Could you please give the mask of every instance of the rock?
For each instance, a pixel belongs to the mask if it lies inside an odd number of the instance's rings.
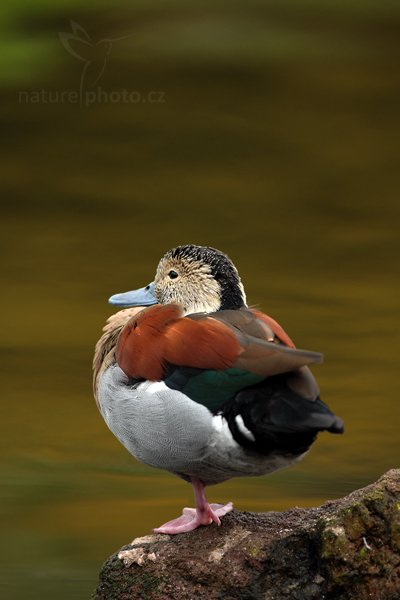
[[[214,525],[176,536],[150,535],[136,539],[108,559],[101,570],[98,588],[92,596],[92,600],[262,600],[393,600],[400,599],[400,469],[389,471],[375,483],[342,499],[328,502],[319,508],[303,509],[296,508],[285,512],[253,513],[235,511],[224,517],[220,528]]]

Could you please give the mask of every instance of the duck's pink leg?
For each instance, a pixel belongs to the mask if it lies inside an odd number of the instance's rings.
[[[196,503],[196,508],[184,508],[181,516],[164,524],[152,531],[155,533],[175,534],[187,532],[195,529],[201,525],[208,525],[214,522],[219,526],[221,525],[220,517],[233,510],[233,505],[231,501],[225,505],[217,504],[209,504],[205,495],[205,487],[201,480],[191,477],[191,481],[194,491]]]

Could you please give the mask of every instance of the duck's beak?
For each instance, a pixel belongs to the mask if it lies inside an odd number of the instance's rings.
[[[145,287],[123,293],[115,294],[110,297],[108,301],[110,304],[122,307],[145,306],[149,306],[158,303],[154,290],[154,281]]]

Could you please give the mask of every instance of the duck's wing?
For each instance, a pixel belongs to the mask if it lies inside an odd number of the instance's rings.
[[[324,356],[320,353],[298,349],[297,350],[293,342],[280,325],[270,317],[259,311],[244,309],[239,310],[227,310],[212,314],[212,318],[223,323],[234,331],[240,344],[243,349],[233,366],[264,377],[289,372],[305,365],[322,362]]]
[[[192,315],[188,318],[183,316],[182,309],[176,305],[157,305],[143,311],[129,321],[120,334],[116,350],[117,361],[122,370],[130,377],[161,381],[169,365],[209,370],[221,371],[232,368],[264,377],[292,371],[302,366],[322,361],[322,354],[296,349],[281,327],[276,334],[273,328],[279,327],[271,318],[264,320],[250,310],[228,311],[220,311],[211,315]],[[285,335],[290,342],[291,346],[284,344]]]
[[[234,332],[224,324],[214,319],[210,319],[205,316],[201,321],[184,318],[182,308],[174,304],[152,306],[130,320],[120,334],[116,349],[116,357],[118,365],[130,377],[156,381],[162,379],[168,365],[184,366],[202,369],[211,369],[222,370],[231,366],[243,350]]]

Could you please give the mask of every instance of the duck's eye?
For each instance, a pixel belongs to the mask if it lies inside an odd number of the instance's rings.
[[[168,275],[170,278],[171,279],[176,279],[178,277],[178,273],[176,271],[172,270],[170,270],[168,274]]]

